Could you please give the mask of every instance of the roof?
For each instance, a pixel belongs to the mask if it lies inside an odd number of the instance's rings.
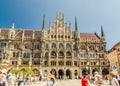
[[[98,33],[80,33],[80,38],[81,40],[79,41],[84,42],[100,42],[100,37],[96,34]]]
[[[28,30],[24,30],[20,29],[18,30],[16,30],[15,33],[15,38],[21,38],[22,36],[23,30],[24,32],[24,36],[27,37],[32,38],[34,32],[34,37],[37,38],[39,38],[41,35],[41,31]],[[83,42],[100,42],[100,38],[97,33],[80,33],[80,41]],[[1,35],[8,35],[9,33],[9,29],[6,30],[4,29],[1,30]],[[76,32],[73,32],[73,36],[75,33]]]

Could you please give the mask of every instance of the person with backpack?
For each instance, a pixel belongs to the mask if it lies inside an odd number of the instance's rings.
[[[110,77],[112,86],[119,86],[118,80],[116,78],[116,74],[113,70],[111,73],[110,71],[110,75],[109,73]]]

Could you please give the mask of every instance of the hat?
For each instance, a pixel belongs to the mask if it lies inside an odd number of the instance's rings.
[[[7,73],[7,70],[5,69],[4,68],[1,72],[5,74]]]
[[[109,73],[111,74],[110,75],[116,76],[117,74],[113,71]]]
[[[98,74],[97,70],[95,73],[94,71],[94,74]]]

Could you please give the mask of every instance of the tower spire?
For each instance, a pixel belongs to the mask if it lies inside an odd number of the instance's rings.
[[[104,37],[105,35],[103,30],[103,26],[101,24],[101,37]]]
[[[42,29],[42,30],[45,29],[45,14],[43,17]]]
[[[12,25],[12,29],[14,29],[14,22]]]
[[[77,19],[77,17],[75,17],[75,31],[78,31]]]

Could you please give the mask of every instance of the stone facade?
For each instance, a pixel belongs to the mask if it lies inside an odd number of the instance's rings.
[[[120,42],[116,44],[108,51],[107,56],[108,60],[109,58],[111,68],[110,68],[112,71],[111,67],[112,69],[112,66],[116,66],[117,68],[118,73],[120,74]]]
[[[56,22],[54,23],[50,23],[50,29],[48,30],[46,29],[45,24],[45,16],[44,16],[42,25],[42,29],[40,31],[32,30],[15,29],[13,24],[12,28],[8,29],[1,29],[0,32],[0,43],[1,47],[0,49],[1,61],[1,65],[2,63],[1,70],[3,65],[8,71],[8,73],[11,68],[16,68],[23,69],[27,67],[28,67],[32,68],[36,75],[40,75],[45,76],[49,74],[50,72],[55,74],[57,78],[58,77],[65,78],[65,77],[70,78],[75,78],[79,76],[84,75],[87,71],[87,73],[91,74],[96,70],[103,74],[106,74],[109,70],[109,62],[107,58],[106,57],[106,39],[102,26],[101,29],[101,36],[100,36],[96,33],[83,33],[79,32],[78,26],[77,24],[77,20],[75,17],[75,30],[73,31],[70,22],[69,24],[64,21],[64,14],[60,14],[56,16]]]

